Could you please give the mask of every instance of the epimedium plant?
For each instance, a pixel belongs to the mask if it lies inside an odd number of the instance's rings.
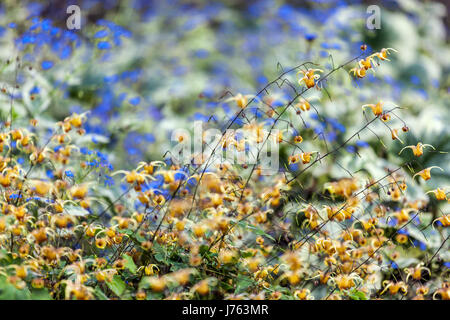
[[[177,163],[169,153],[155,161],[141,161],[135,167],[117,171],[110,162],[108,156],[97,149],[86,131],[90,113],[73,113],[52,125],[37,120],[14,116],[16,99],[12,99],[0,135],[0,184],[2,193],[0,223],[0,289],[3,298],[104,299],[394,299],[403,296],[413,299],[449,299],[447,252],[449,214],[429,212],[432,204],[421,196],[422,186],[432,179],[439,166],[420,167],[416,160],[430,152],[443,152],[436,147],[418,140],[398,151],[411,154],[412,158],[394,165],[375,155],[369,168],[348,169],[337,155],[356,141],[369,153],[377,151],[357,138],[368,131],[388,150],[391,142],[402,144],[410,129],[401,116],[405,110],[400,106],[378,100],[352,107],[363,116],[358,129],[346,137],[339,121],[320,112],[311,93],[332,92],[334,75],[352,74],[363,82],[369,72],[384,68],[396,50],[390,48],[370,53],[363,44],[357,56],[325,70],[311,61],[283,71],[254,95],[225,93],[231,106],[231,117],[212,117],[202,125],[220,127],[222,133],[215,144],[203,138],[201,153],[192,155],[197,161],[186,164]],[[264,176],[259,162],[252,164],[215,163],[203,152],[207,149],[218,153],[226,149],[243,150],[249,144],[258,146],[256,159],[260,160],[260,151],[271,137],[281,150],[282,168],[274,175]],[[324,128],[329,126],[342,133],[338,140],[320,139],[327,131],[319,132],[304,119],[309,115]],[[434,201],[448,203],[445,185],[427,191]],[[242,136],[225,134],[228,128],[239,128],[252,134]],[[337,165],[343,172],[328,172]]]

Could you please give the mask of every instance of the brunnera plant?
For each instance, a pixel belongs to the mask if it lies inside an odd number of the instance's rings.
[[[428,211],[429,203],[409,191],[419,183],[426,183],[438,167],[419,168],[416,159],[425,153],[438,151],[431,145],[419,141],[414,145],[404,146],[400,153],[410,153],[410,160],[395,167],[382,167],[383,175],[374,176],[363,170],[351,172],[339,164],[346,175],[339,178],[321,174],[339,152],[365,131],[371,131],[383,145],[384,136],[400,144],[410,130],[398,114],[403,108],[381,101],[354,107],[355,112],[364,112],[365,120],[358,131],[336,145],[328,145],[326,138],[319,144],[311,144],[319,137],[304,119],[304,114],[315,113],[319,121],[327,121],[313,101],[305,96],[306,92],[328,92],[333,74],[342,71],[362,79],[388,61],[388,55],[397,51],[391,48],[368,54],[363,45],[358,56],[327,71],[310,62],[285,70],[254,95],[225,93],[226,101],[235,103],[233,117],[221,119],[213,116],[203,125],[220,127],[223,132],[215,144],[203,139],[203,148],[192,163],[182,164],[176,162],[169,152],[159,161],[142,161],[133,170],[115,170],[104,153],[90,147],[83,128],[90,113],[73,114],[54,124],[52,130],[39,130],[40,122],[31,118],[28,125],[17,125],[13,113],[13,98],[5,120],[0,135],[0,278],[1,298],[67,299],[395,299],[404,296],[413,299],[449,299],[450,290],[447,272],[438,254],[448,249],[450,217],[447,213],[435,217]],[[228,149],[245,150],[246,145],[257,146],[256,160],[260,160],[260,151],[270,138],[275,138],[280,150],[282,167],[275,175],[265,176],[258,161],[254,164],[214,163],[211,155]],[[429,192],[438,201],[448,201],[445,185]],[[253,134],[241,136],[225,134],[229,128],[238,128]],[[385,130],[377,130],[379,122]]]

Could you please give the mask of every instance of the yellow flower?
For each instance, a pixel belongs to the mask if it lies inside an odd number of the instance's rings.
[[[335,283],[340,290],[347,290],[355,286],[356,286],[355,280],[356,276],[355,275],[351,275],[343,274],[344,275],[339,275],[335,278],[333,282]]]
[[[76,113],[74,113],[69,117],[64,120],[64,121],[69,123],[73,126],[77,128],[81,127],[81,126],[85,120],[86,122],[87,117],[86,117],[85,113],[84,113],[80,115]]]
[[[425,270],[431,277],[431,272],[429,268],[423,266],[424,262],[420,263],[414,268],[407,268],[404,270],[407,275],[406,279],[406,283],[410,277],[415,280],[418,281],[422,279],[422,276]]]
[[[205,279],[201,281],[194,286],[194,290],[201,295],[207,295],[209,292],[209,288],[208,279]]]
[[[246,96],[243,96],[243,95],[239,93],[235,98],[235,100],[239,108],[245,108],[247,104],[248,101]]]
[[[71,189],[71,193],[72,197],[78,199],[82,199],[86,196],[88,189],[86,184],[84,184],[77,186],[73,186]]]
[[[198,237],[202,237],[205,233],[207,230],[207,229],[206,225],[202,224],[195,224],[192,229],[195,236]]]
[[[306,111],[310,110],[310,103],[306,100],[303,102],[299,102],[301,103],[296,104],[296,107],[302,111]]]
[[[297,155],[293,155],[288,157],[288,164],[294,164],[300,161],[300,156],[298,153]]]
[[[430,193],[434,193],[437,200],[447,200],[447,197],[445,191],[443,189],[437,188],[437,189],[426,192],[428,193],[426,194]]]
[[[390,51],[398,52],[398,51],[392,48],[384,48],[379,52],[377,52],[372,55],[372,57],[377,57],[381,60],[384,60],[389,61],[391,60],[387,59],[387,55],[390,54]]]
[[[146,293],[143,291],[138,291],[136,294],[136,300],[145,300],[146,298]]]
[[[235,252],[234,252],[231,250],[221,250],[219,254],[219,261],[223,263],[223,264],[227,264],[232,262],[232,261],[235,256]]]
[[[32,283],[32,287],[38,289],[40,289],[44,287],[44,280],[40,278],[37,278],[33,279],[31,283]]]
[[[164,289],[166,285],[166,282],[164,278],[162,277],[149,277],[147,281],[149,282],[151,290],[155,292],[162,292]]]
[[[298,83],[301,85],[302,82],[305,82],[307,88],[311,88],[315,86],[317,84],[314,82],[320,78],[320,75],[314,73],[317,72],[323,72],[322,70],[318,69],[310,69],[306,71],[301,70],[296,74],[302,73],[303,75],[303,77],[299,79]]]
[[[152,200],[155,206],[156,205],[163,205],[165,203],[165,199],[163,195],[159,194],[161,195],[156,195]]]
[[[96,247],[103,250],[106,247],[107,243],[105,239],[101,238],[97,239],[96,239],[95,243]]]
[[[401,244],[403,244],[407,242],[408,238],[408,236],[404,234],[400,234],[396,235],[396,241],[400,243]]]
[[[434,220],[433,223],[433,225],[435,221],[439,221],[442,225],[443,227],[447,227],[450,226],[450,214],[446,214],[448,215],[444,215]]]
[[[355,75],[359,78],[364,78],[366,75],[366,70],[363,66],[362,68],[352,68],[350,71],[351,74],[352,72],[354,76]]]
[[[370,107],[372,111],[375,116],[379,116],[382,115],[383,111],[383,109],[382,107],[384,103],[381,101],[376,104],[367,104],[362,106],[362,110],[363,109],[367,107]]]
[[[398,129],[393,129],[392,128],[391,133],[392,140],[398,140],[403,143],[403,142],[399,137],[398,133]]]
[[[160,269],[159,268],[158,266],[154,264],[151,264],[146,266],[145,265],[144,272],[147,275],[153,275],[158,273]]]
[[[16,276],[22,279],[25,279],[28,273],[27,270],[27,266],[16,266]]]
[[[383,113],[381,116],[381,120],[384,122],[388,122],[391,118],[390,114],[388,113]],[[404,131],[403,129],[402,131]]]
[[[297,289],[294,293],[294,297],[299,300],[310,300],[314,298],[310,295],[310,290],[305,288],[304,289],[298,290]]]
[[[364,59],[361,59],[359,62],[360,67],[365,69],[366,70],[372,68],[372,63],[373,57],[371,56],[369,56]]]
[[[309,163],[311,159],[311,156],[312,152],[304,152],[306,153],[301,153],[300,155],[300,159],[301,159],[303,164]]]
[[[436,149],[431,145],[427,144],[423,144],[420,142],[418,142],[416,146],[412,145],[404,147],[399,153],[400,155],[403,151],[403,150],[408,148],[412,149],[414,156],[420,157],[419,156],[423,155],[423,148],[426,147],[430,147],[434,150]]]
[[[233,97],[226,100],[226,102],[233,101],[235,101],[238,107],[242,109],[244,109],[248,104],[248,98],[253,96],[249,95],[243,95],[240,93],[239,93]]]
[[[95,273],[96,280],[99,282],[104,282],[107,278],[107,273],[104,271],[99,271]]]
[[[431,177],[431,169],[436,168],[441,169],[439,170],[444,171],[443,169],[437,166],[433,166],[422,170],[414,175],[413,178],[414,178],[418,175],[424,179],[425,181],[430,179]]]
[[[137,183],[138,185],[142,185],[148,178],[154,180],[154,178],[145,172],[147,172],[148,171],[137,172],[136,170],[128,171],[123,170],[119,170],[110,175],[113,176],[120,173],[120,174],[124,174],[124,179],[127,183],[132,184]]]

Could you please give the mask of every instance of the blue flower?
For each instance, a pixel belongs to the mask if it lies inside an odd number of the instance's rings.
[[[112,177],[108,175],[105,176],[104,185],[107,187],[113,186],[115,182],[114,181]]]
[[[16,194],[12,194],[8,197],[11,199],[15,199],[22,198],[22,195]]]
[[[354,146],[350,145],[346,147],[346,150],[350,153],[354,153],[356,152],[356,148]]]
[[[177,181],[184,180],[186,178],[186,174],[183,172],[178,171],[178,173],[177,171],[174,175],[174,179]]]
[[[100,30],[95,33],[94,38],[103,38],[107,36],[109,32],[108,31],[107,29],[102,29],[104,30]]]
[[[69,170],[66,170],[65,173],[66,176],[72,178],[74,178],[74,174]]]
[[[357,140],[356,142],[356,146],[364,148],[369,147],[369,144],[365,141],[361,140]]]
[[[389,219],[388,224],[388,226],[392,226],[390,227],[396,226],[398,222],[397,218],[391,218],[393,219]]]
[[[133,105],[136,106],[140,103],[141,98],[139,97],[135,97],[131,99],[128,102]]]
[[[200,49],[195,51],[195,56],[198,58],[203,59],[208,57],[210,52],[205,49]]]
[[[305,34],[305,39],[308,41],[314,41],[317,37],[317,35],[313,33],[309,33]]]
[[[61,54],[60,52],[59,57],[62,59],[66,59],[71,56],[72,50],[71,46],[67,45],[61,50]]]
[[[42,62],[41,65],[42,69],[47,70],[53,67],[54,63],[52,61],[46,60]]]
[[[97,48],[101,50],[106,50],[111,48],[111,44],[107,41],[101,41],[97,44]]]
[[[327,43],[325,42],[321,44],[321,47],[325,49],[337,50],[341,49],[341,45],[337,43]]]
[[[34,94],[38,94],[40,91],[39,87],[35,86],[30,90],[29,94],[30,92],[30,95]]]
[[[46,174],[49,179],[53,179],[54,178],[54,174],[52,170],[50,170],[50,169],[46,171]]]

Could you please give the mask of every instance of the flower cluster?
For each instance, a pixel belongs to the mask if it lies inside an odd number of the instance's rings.
[[[439,262],[430,260],[411,267],[404,248],[414,241],[420,247],[427,246],[423,229],[436,239],[450,223],[447,215],[431,220],[425,211],[428,202],[415,200],[407,192],[408,183],[415,183],[398,169],[389,172],[383,177],[365,183],[363,173],[324,183],[321,196],[328,200],[319,207],[313,197],[294,205],[288,199],[301,191],[296,187],[297,175],[295,170],[271,176],[268,186],[257,164],[247,176],[243,167],[232,165],[208,166],[208,159],[189,169],[166,161],[140,162],[134,169],[109,172],[109,179],[122,174],[122,194],[113,199],[105,195],[95,178],[97,174],[113,167],[102,168],[108,158],[99,151],[95,153],[101,158],[97,165],[91,165],[93,152],[82,145],[85,124],[89,115],[75,113],[56,124],[48,140],[44,141],[35,133],[40,123],[32,119],[28,127],[14,128],[8,122],[1,136],[1,171],[0,180],[2,196],[0,222],[1,256],[1,278],[14,294],[24,293],[31,297],[46,296],[58,299],[128,298],[145,299],[189,299],[202,297],[232,299],[265,298],[269,299],[364,298],[405,295],[415,299],[433,298],[448,299],[448,282],[442,281],[443,274]],[[313,165],[326,156],[316,151],[306,151],[289,156],[287,164]],[[286,144],[294,149],[304,140],[297,132],[293,132],[293,144],[281,135],[276,140],[280,146]],[[252,102],[243,96],[236,96],[237,115]],[[370,105],[377,120],[383,121],[381,103]],[[438,201],[448,201],[443,187],[432,191]],[[263,121],[242,125],[248,130],[262,130]],[[431,167],[415,173],[425,180],[431,179]],[[416,156],[422,156],[425,144],[410,147]],[[274,114],[267,115],[268,120],[283,112],[274,108]],[[261,146],[266,140],[257,138],[253,143]],[[221,139],[217,145],[226,148],[227,140]],[[399,273],[391,278],[385,269]]]

